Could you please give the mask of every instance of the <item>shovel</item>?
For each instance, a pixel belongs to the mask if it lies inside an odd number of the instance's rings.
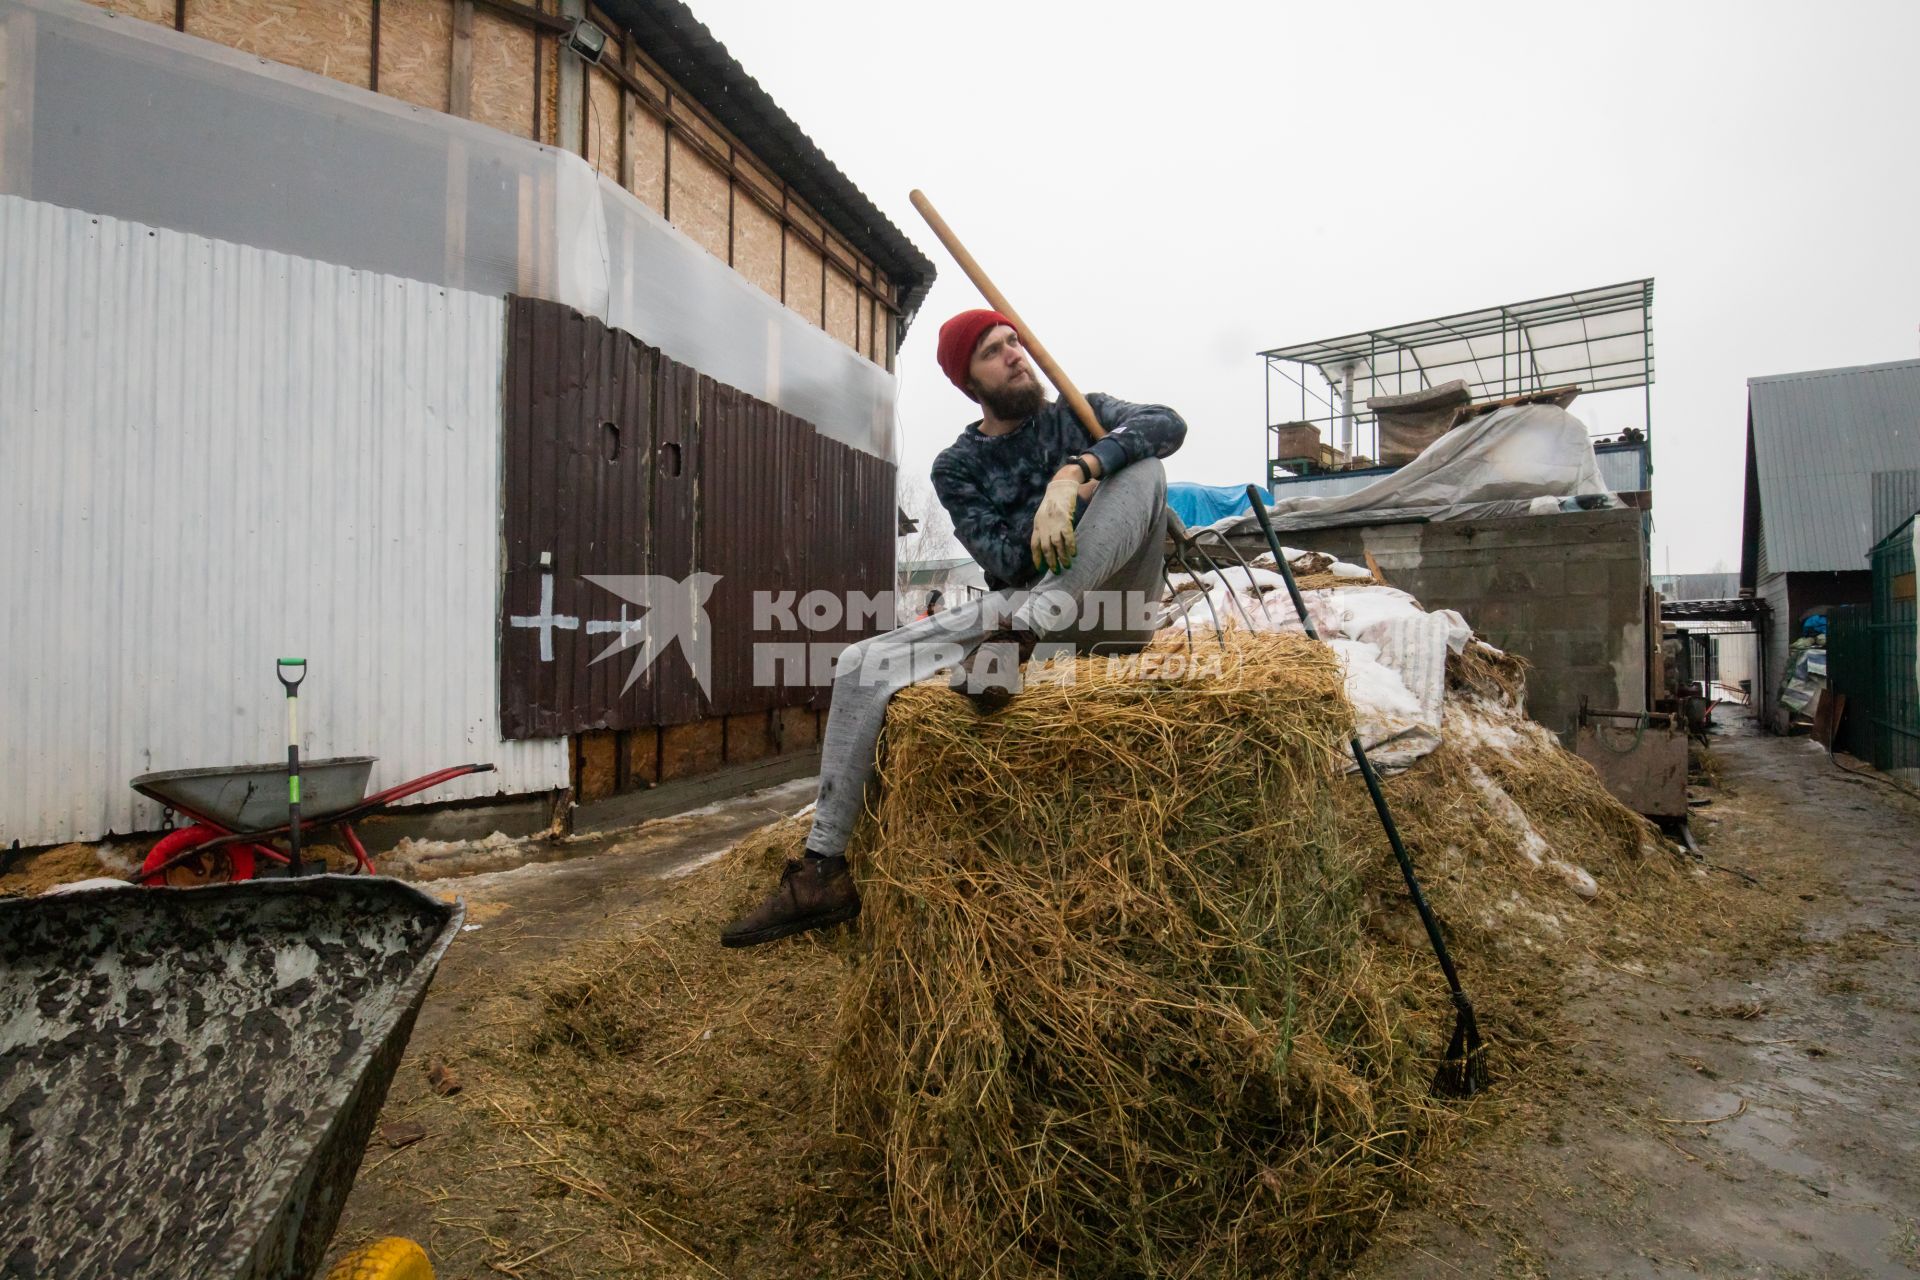
[[[289,815],[288,836],[289,852],[288,875],[295,878],[303,874],[301,855],[300,778],[297,724],[297,691],[306,674],[306,660],[297,658],[280,658],[276,665],[276,674],[286,693],[288,713],[288,767]]]
[[[1421,888],[1376,775],[1366,755],[1357,730],[1349,745],[1435,954],[1443,971],[1457,1014],[1449,1045],[1432,1084],[1435,1094],[1466,1098],[1488,1087],[1484,1049],[1471,1002],[1463,988],[1443,938],[1440,926]],[[1309,640],[1320,640],[1258,489],[1249,485],[1247,496]]]

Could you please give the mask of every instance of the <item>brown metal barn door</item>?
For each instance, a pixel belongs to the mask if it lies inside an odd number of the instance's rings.
[[[660,357],[655,385],[655,439],[651,514],[654,574],[679,581],[688,579],[699,566],[699,515],[701,504],[699,477],[699,385],[703,380],[694,370]],[[683,648],[676,646],[655,658],[651,672],[655,692],[650,723],[663,725],[690,722],[709,715]]]
[[[655,353],[635,340],[562,306],[514,297],[509,300],[503,483],[505,562],[501,615],[501,717],[507,738],[553,737],[592,728],[624,728],[653,723],[648,686],[621,691],[635,658],[623,653],[596,664],[591,659],[640,622],[644,610],[587,581],[584,575],[642,575],[654,572],[649,543],[652,476]]]
[[[814,437],[815,478],[812,489],[809,540],[810,570],[807,588],[832,592],[836,598],[847,601],[854,590],[873,592],[890,584],[862,579],[859,530],[855,523],[858,451],[825,436]],[[859,637],[843,614],[837,625],[808,635],[812,643],[838,648]],[[813,706],[827,706],[829,688],[814,689]]]
[[[506,563],[500,623],[502,721],[508,738],[553,737],[593,730],[645,728],[807,704],[824,705],[825,690],[805,686],[806,646],[837,647],[880,628],[870,617],[855,625],[844,615],[850,592],[883,593],[891,587],[895,531],[894,466],[822,436],[802,420],[675,363],[629,336],[557,304],[514,297],[509,304],[503,495]],[[702,623],[710,692],[701,691],[686,648],[675,638],[657,653],[637,643],[655,612],[646,596],[700,573],[710,585]],[[756,596],[781,601],[800,623],[808,620],[799,603],[812,591],[831,593],[822,630],[754,629]],[[800,667],[754,661],[760,643],[802,646]],[[592,582],[589,578],[646,576],[650,584]],[[775,684],[797,670],[802,682]],[[632,647],[610,653],[624,635]]]
[[[809,688],[772,683],[787,676],[789,668],[768,662],[755,672],[755,645],[805,645],[811,636],[777,625],[755,631],[755,598],[774,604],[783,593],[803,594],[810,584],[808,538],[814,431],[806,422],[722,384],[702,378],[700,419],[701,545],[703,567],[721,577],[708,606],[714,626],[713,713],[731,715],[805,703],[812,696]]]
[[[853,549],[856,580],[867,592],[886,591],[890,600],[895,581],[898,530],[897,466],[866,452],[855,450],[852,457],[853,475],[852,509],[844,519],[848,539]],[[858,629],[857,636],[866,636],[888,628],[893,621],[889,614]]]

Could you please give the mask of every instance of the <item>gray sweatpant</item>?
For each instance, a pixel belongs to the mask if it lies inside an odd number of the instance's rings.
[[[898,690],[953,666],[991,631],[1010,624],[1025,628],[1046,642],[1066,643],[1084,654],[1137,652],[1152,636],[1161,599],[1166,481],[1161,461],[1147,458],[1103,480],[1076,528],[1077,553],[1071,567],[1019,591],[1000,591],[849,646],[840,656],[822,749],[821,778],[808,847],[822,854],[843,853],[861,809],[865,789],[874,774],[876,749],[888,702]]]

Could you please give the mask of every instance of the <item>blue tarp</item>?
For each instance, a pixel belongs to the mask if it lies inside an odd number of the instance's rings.
[[[1244,486],[1212,486],[1181,482],[1168,484],[1167,500],[1169,506],[1189,528],[1200,528],[1227,517],[1245,513],[1250,510]],[[1263,488],[1261,492],[1265,500],[1271,504],[1271,494]]]

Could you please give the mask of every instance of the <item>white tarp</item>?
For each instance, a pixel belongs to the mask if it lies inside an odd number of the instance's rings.
[[[1277,500],[1270,508],[1275,529],[1288,530],[1393,520],[1451,520],[1525,515],[1549,511],[1621,506],[1601,476],[1585,425],[1564,409],[1549,405],[1523,405],[1497,411],[1449,431],[1410,463],[1364,488],[1343,495]],[[1258,532],[1252,515],[1231,517],[1214,526],[1228,532]]]
[[[1301,593],[1317,632],[1341,660],[1345,673],[1345,690],[1355,712],[1357,730],[1372,763],[1384,773],[1403,769],[1437,748],[1442,741],[1446,654],[1462,652],[1472,633],[1462,616],[1453,610],[1426,611],[1411,594],[1387,586],[1352,589],[1316,589]],[[1176,574],[1169,577],[1175,591],[1195,585],[1208,594],[1190,604],[1173,626],[1206,626],[1263,631],[1302,630],[1279,573],[1268,569],[1233,567],[1197,575]]]

